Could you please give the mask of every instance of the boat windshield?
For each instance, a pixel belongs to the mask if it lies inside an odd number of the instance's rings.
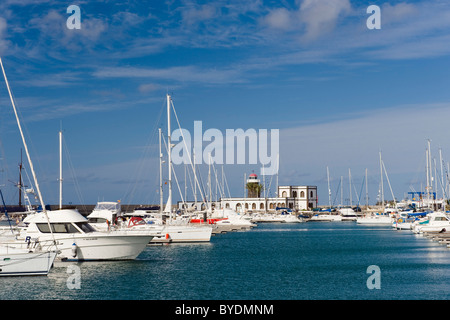
[[[99,202],[101,203],[97,203],[96,208],[95,206],[94,210],[105,210],[116,211],[120,211],[120,204],[116,203],[111,203]]]
[[[55,233],[80,233],[78,229],[70,223],[51,223],[52,232]],[[49,228],[48,223],[38,223],[36,224],[40,232],[45,233],[50,233],[50,229]]]
[[[86,233],[95,232],[96,230],[87,222],[77,222],[79,223],[75,223],[82,231]]]

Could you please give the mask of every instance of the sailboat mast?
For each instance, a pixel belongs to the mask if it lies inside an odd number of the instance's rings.
[[[171,209],[172,205],[172,169],[171,148],[172,150],[171,141],[171,116],[170,118],[171,110],[171,98],[169,94],[167,94],[167,109],[168,131],[168,174],[169,192],[168,199],[166,207],[166,210],[167,208],[171,214],[172,211]]]
[[[383,169],[382,160],[381,149],[379,153],[380,165],[380,171],[381,187],[381,191],[382,207],[384,210],[384,195],[383,178]]]
[[[368,198],[369,200],[368,193],[368,174],[367,176],[368,171],[366,167],[365,172],[365,178],[366,182],[365,180],[366,188],[366,208],[370,207],[369,206],[369,203]]]
[[[162,150],[161,137],[162,135],[161,128],[158,129],[159,133],[159,167],[160,189],[160,211],[162,214],[163,208],[163,189],[162,170],[162,156],[163,158]]]
[[[331,193],[330,184],[329,169],[327,165],[327,176],[328,186],[328,190],[329,206],[331,210]]]
[[[19,166],[19,207],[22,208],[22,186],[23,188],[22,179],[22,165],[23,167],[22,158],[22,148],[21,150],[21,154]]]
[[[59,208],[61,211],[62,207],[62,203],[63,185],[63,170],[62,165],[63,167],[62,160],[62,131],[59,131]]]
[[[42,207],[42,209],[45,213],[45,205],[43,199],[34,169],[33,163],[32,163],[31,159],[25,139],[20,122],[17,111],[14,101],[7,78],[3,65],[1,58],[0,59],[0,63],[5,80],[10,98],[18,126],[24,146],[28,161],[33,178],[37,191],[39,200]]]
[[[440,159],[441,180],[442,196],[442,211],[445,212],[445,206],[446,198],[444,180],[443,165],[442,154],[442,150],[440,147],[439,151]]]
[[[350,207],[352,207],[352,186],[351,179],[352,181],[351,176],[351,170],[349,167],[349,189],[350,203]]]

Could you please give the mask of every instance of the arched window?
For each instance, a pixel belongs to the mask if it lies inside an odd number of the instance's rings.
[[[236,211],[239,211],[241,207],[241,205],[242,204],[238,203],[236,205]]]
[[[272,209],[274,209],[274,203],[270,203],[270,204],[269,208]]]
[[[227,208],[230,208],[230,204],[228,203],[227,202],[225,207]]]
[[[303,198],[305,197],[305,192],[303,191],[300,192],[300,197]]]
[[[312,199],[313,195],[313,191],[310,191],[310,196]]]
[[[264,204],[262,203],[260,203],[260,209],[264,209]]]
[[[296,198],[297,196],[297,191],[293,191],[293,197]]]
[[[256,203],[253,203],[252,205],[252,209],[256,209]]]
[[[287,192],[285,191],[282,192],[282,197],[287,197]]]

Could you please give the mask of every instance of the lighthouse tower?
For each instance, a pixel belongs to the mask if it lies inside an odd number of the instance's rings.
[[[250,198],[260,198],[261,191],[262,187],[262,185],[260,185],[260,181],[257,176],[257,175],[253,173],[248,176],[246,187],[248,191],[247,197]]]

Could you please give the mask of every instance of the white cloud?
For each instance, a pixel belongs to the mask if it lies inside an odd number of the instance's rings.
[[[172,67],[164,69],[127,67],[108,67],[100,68],[92,74],[99,78],[149,78],[167,80],[181,82],[204,83],[216,84],[223,83],[239,83],[243,81],[240,77],[240,70],[232,69],[201,68],[194,66],[182,66],[178,67]]]
[[[207,20],[211,19],[216,16],[216,9],[213,5],[207,4],[200,6],[190,6],[186,8],[182,8],[182,20],[184,24],[191,25]]]
[[[338,18],[351,12],[351,6],[349,0],[324,0],[320,1],[314,0],[304,0],[300,6],[299,19],[306,25],[306,31],[303,37],[307,40],[315,39],[325,33],[332,31],[336,26]]]
[[[263,22],[271,28],[283,30],[288,30],[293,28],[295,24],[295,22],[293,19],[293,15],[290,11],[285,8],[279,8],[271,11],[263,18]]]

